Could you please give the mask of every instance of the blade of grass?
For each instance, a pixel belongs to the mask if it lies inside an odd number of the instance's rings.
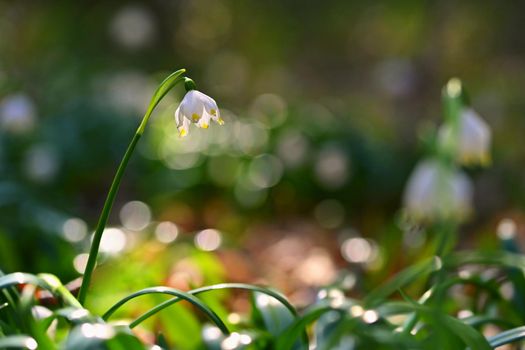
[[[106,320],[118,309],[129,301],[141,296],[151,294],[164,294],[171,295],[189,302],[199,309],[210,318],[225,335],[229,335],[230,333],[227,327],[214,311],[213,311],[199,299],[192,294],[175,289],[161,286],[162,287],[153,287],[140,290],[127,296],[119,301],[114,305],[103,315],[103,319]]]
[[[387,297],[391,294],[401,289],[405,286],[411,283],[417,279],[421,278],[440,268],[441,266],[441,260],[437,258],[431,258],[411,266],[400,272],[391,279],[371,292],[364,298],[363,303],[367,308],[371,308]]]
[[[259,292],[266,294],[273,297],[279,301],[295,316],[297,316],[297,311],[284,296],[280,293],[270,289],[258,286],[239,283],[225,283],[223,284],[218,284],[204,287],[188,291],[187,294],[195,295],[216,290],[233,289],[238,289]],[[166,301],[154,307],[139,317],[130,324],[130,328],[133,328],[158,312],[171,305],[180,301],[181,299],[177,297]],[[103,319],[107,320],[120,306],[118,302],[103,315]]]
[[[525,326],[521,326],[516,328],[505,331],[494,336],[488,338],[488,341],[493,348],[495,348],[503,345],[512,343],[520,340],[525,339]]]
[[[51,274],[39,274],[38,276],[46,282],[49,286],[53,288],[53,293],[57,296],[62,300],[63,300],[66,305],[76,308],[83,308],[81,304],[62,283],[57,277]]]
[[[31,274],[18,272],[16,273],[8,274],[0,277],[0,289],[8,288],[16,285],[25,284],[29,284],[34,285],[47,290],[53,293],[53,288],[43,279]]]
[[[316,305],[309,310],[303,315],[295,319],[293,323],[278,337],[276,345],[276,350],[284,350],[291,349],[296,340],[306,331],[306,327],[321,317],[321,316],[330,311],[341,311],[341,310],[334,308],[327,304],[321,305]]]
[[[21,348],[26,349],[33,350],[37,349],[38,345],[36,341],[31,337],[23,335],[16,335],[10,336],[0,338],[0,348],[4,349],[7,348]]]
[[[444,262],[445,268],[456,268],[460,266],[470,264],[493,265],[498,265],[508,267],[513,267],[521,269],[525,269],[525,256],[518,254],[500,251],[492,252],[466,251],[461,251],[459,252],[451,253]]]

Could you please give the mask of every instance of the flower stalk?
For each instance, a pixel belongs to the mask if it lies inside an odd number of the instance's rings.
[[[152,98],[144,116],[133,137],[118,167],[107,196],[94,233],[88,258],[78,298],[79,303],[84,305],[86,300],[88,290],[94,269],[95,269],[101,240],[117,193],[125,170],[133,152],[140,138],[144,132],[146,126],[155,108],[166,94],[177,84],[184,81],[184,77],[185,69],[181,69],[173,73],[169,76],[159,85]]]

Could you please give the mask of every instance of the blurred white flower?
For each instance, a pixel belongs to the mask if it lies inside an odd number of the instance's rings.
[[[404,207],[408,217],[417,221],[431,222],[442,220],[451,220],[462,221],[469,215],[472,209],[472,196],[473,192],[470,180],[465,174],[434,159],[428,159],[419,163],[414,170],[407,184],[404,195]]]
[[[224,125],[224,122],[220,115],[218,107],[214,99],[196,90],[190,90],[184,97],[180,105],[175,112],[175,117],[180,136],[185,136],[189,131],[190,122],[194,123],[199,127],[205,129],[209,127],[210,120],[213,120],[220,125]]]
[[[33,101],[25,94],[20,93],[6,96],[0,102],[0,127],[3,129],[13,133],[24,133],[29,131],[33,128],[36,121],[36,113]]]
[[[490,128],[486,122],[471,108],[465,108],[460,115],[459,119],[456,159],[460,165],[488,165],[491,159],[490,154],[491,132]],[[454,144],[454,140],[449,139],[452,137],[451,127],[447,125],[442,127],[439,132],[440,142],[446,143],[450,142]]]

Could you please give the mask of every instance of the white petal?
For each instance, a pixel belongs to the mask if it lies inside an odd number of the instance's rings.
[[[490,128],[484,120],[480,118],[478,114],[474,110],[469,108],[464,110],[461,116],[459,147],[459,157],[462,164],[477,163],[483,164],[489,162],[490,158],[489,153],[490,150],[491,134]]]
[[[182,122],[182,118],[183,118],[181,114],[181,106],[179,106],[176,110],[174,115],[177,127],[181,126]]]
[[[202,94],[203,96],[204,101],[205,109],[208,114],[210,114],[210,118],[220,125],[224,125],[224,121],[220,116],[220,112],[217,104],[215,100],[212,98],[206,95]]]
[[[190,122],[189,119],[185,118],[183,118],[182,123],[180,126],[179,124],[177,128],[179,132],[179,134],[182,138],[183,137],[187,135],[189,131]]]
[[[190,90],[185,96],[183,100],[184,106],[184,114],[187,118],[196,123],[200,120],[205,110],[204,100],[202,97],[203,94],[195,90]]]
[[[432,212],[432,206],[435,199],[434,189],[439,170],[436,161],[426,160],[417,165],[409,179],[406,188],[404,196],[404,206],[408,212],[417,217],[428,217]]]
[[[211,119],[211,115],[206,112],[205,111],[203,115],[200,119],[197,124],[197,126],[201,128],[206,129],[209,127],[210,119]]]
[[[449,167],[436,160],[425,160],[418,164],[414,170],[407,184],[404,196],[404,206],[407,214],[414,219],[424,221],[446,220],[451,219],[460,221],[468,215],[472,207],[472,186],[468,177],[454,168]]]

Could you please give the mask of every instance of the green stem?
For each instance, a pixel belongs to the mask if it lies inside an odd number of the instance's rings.
[[[110,212],[114,202],[115,197],[118,191],[123,174],[130,158],[141,135],[137,132],[132,139],[117,170],[106,199],[94,234],[90,250],[89,256],[81,286],[79,293],[78,299],[81,304],[85,303],[87,292],[93,272],[95,268],[100,244],[103,232],[107,223]]]
[[[137,144],[145,129],[145,127],[154,109],[171,88],[185,79],[181,75],[186,71],[182,69],[173,73],[164,80],[158,87],[153,96],[146,112],[121,161],[113,180],[103,207],[93,238],[88,259],[84,273],[84,275],[79,293],[78,300],[84,306],[93,272],[96,266],[97,259],[100,243],[117,193],[126,167],[133,152]]]
[[[450,223],[444,223],[438,227],[436,234],[436,251],[435,256],[438,257],[443,265],[440,269],[436,271],[429,276],[427,284],[431,284],[434,280],[433,286],[438,286],[446,279],[446,272],[444,262],[446,258],[453,246],[453,241],[452,241],[457,225]],[[418,314],[414,312],[407,317],[402,328],[402,333],[407,334],[408,335],[416,325],[419,319]],[[435,292],[425,293],[419,301],[419,304],[424,305]],[[441,295],[437,295],[438,303]],[[430,290],[436,287],[431,286]],[[438,294],[443,294],[442,292]]]

